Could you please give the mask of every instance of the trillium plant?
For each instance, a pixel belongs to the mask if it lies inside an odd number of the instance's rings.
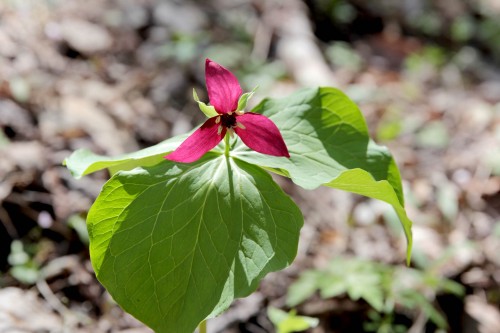
[[[297,185],[310,190],[323,186],[344,190],[384,201],[393,207],[402,225],[407,241],[407,261],[411,250],[411,222],[406,215],[399,171],[389,151],[371,140],[363,117],[356,105],[338,89],[324,87],[300,90],[283,99],[264,99],[250,111],[245,111],[247,102],[254,92],[243,93],[236,77],[224,67],[207,58],[206,63],[206,84],[210,104],[200,102],[195,90],[192,96],[208,119],[190,134],[174,137],[149,148],[116,157],[99,156],[87,150],[77,150],[63,162],[77,178],[106,168],[111,175],[88,213],[87,223],[90,240],[90,257],[97,277],[121,307],[157,332],[174,333],[192,333],[200,324],[200,331],[206,331],[205,320],[218,315],[228,308],[234,299],[244,297],[252,293],[267,273],[280,270],[290,265],[296,255],[303,215],[297,206],[272,179],[270,173],[286,177]]]

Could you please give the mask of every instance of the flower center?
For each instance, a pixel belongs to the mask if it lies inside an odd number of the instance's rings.
[[[220,121],[222,125],[223,126],[229,129],[230,129],[237,125],[235,124],[237,123],[236,116],[235,114],[227,114],[227,113],[220,116]]]
[[[237,121],[236,118],[237,115],[241,115],[244,113],[240,111],[235,111],[234,113],[232,112],[224,114],[217,116],[215,123],[220,125],[218,127],[217,133],[219,136],[222,132],[223,128],[226,128],[231,136],[232,137],[234,132],[233,127],[237,127],[244,130],[246,128],[242,123]]]

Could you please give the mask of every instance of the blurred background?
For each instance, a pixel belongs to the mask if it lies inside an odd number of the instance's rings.
[[[253,104],[265,97],[283,97],[302,87],[324,85],[341,88],[361,107],[373,138],[391,149],[402,173],[409,217],[414,221],[414,243],[412,267],[404,266],[405,240],[397,218],[387,204],[332,189],[302,190],[283,178],[275,178],[301,207],[305,217],[297,259],[287,270],[268,275],[253,296],[236,301],[226,313],[208,323],[209,332],[293,332],[308,328],[308,332],[429,332],[500,333],[500,1],[496,0],[303,0],[214,0],[210,1],[110,0],[1,0],[0,13],[0,332],[151,332],[119,309],[95,278],[89,260],[85,215],[106,179],[106,172],[75,180],[60,162],[77,148],[87,148],[99,154],[115,155],[147,147],[199,125],[205,118],[191,98],[193,86],[205,102],[204,61],[207,56],[235,72],[246,92],[259,85]]]

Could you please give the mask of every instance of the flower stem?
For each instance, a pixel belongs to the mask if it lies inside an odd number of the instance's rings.
[[[228,157],[229,157],[230,147],[230,136],[227,132],[224,138],[225,146],[225,156]]]
[[[206,320],[203,320],[199,325],[198,333],[207,333],[207,327]]]

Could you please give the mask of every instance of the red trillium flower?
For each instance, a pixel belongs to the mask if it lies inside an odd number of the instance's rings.
[[[190,163],[196,161],[220,142],[227,133],[231,134],[236,133],[247,146],[257,152],[274,156],[290,157],[284,141],[276,125],[268,118],[260,114],[238,110],[238,102],[243,92],[236,77],[228,70],[210,59],[206,59],[206,83],[209,99],[217,114],[209,119],[183,142],[179,147],[165,158],[177,162]]]

